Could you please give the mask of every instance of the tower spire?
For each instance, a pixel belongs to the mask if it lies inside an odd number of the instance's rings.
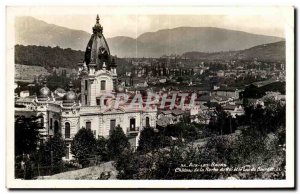
[[[97,13],[96,22],[96,23],[93,28],[93,32],[94,34],[98,33],[102,33],[103,31],[103,27],[101,26],[99,21],[100,19],[99,15]]]
[[[98,13],[96,19],[96,24],[99,24],[99,19],[100,21],[99,15]]]

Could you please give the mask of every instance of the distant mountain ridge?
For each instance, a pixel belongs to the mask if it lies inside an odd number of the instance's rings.
[[[285,62],[286,56],[286,42],[284,41],[280,41],[278,42],[272,43],[255,46],[250,48],[238,51],[218,52],[211,53],[197,52],[187,52],[182,55],[183,57],[191,59],[206,60],[210,61],[211,60],[256,60],[272,62]]]
[[[16,29],[16,44],[28,45],[47,46],[54,47],[58,46],[62,48],[70,48],[74,50],[84,50],[88,41],[89,41],[90,35],[89,33],[79,30],[75,30],[53,24],[49,24],[41,20],[36,19],[32,17],[17,17],[15,25]]]
[[[136,38],[137,39],[124,36],[119,36],[107,39],[112,55],[116,55],[119,57],[159,57],[163,55],[178,54],[180,55],[187,52],[192,51],[211,52],[243,50],[258,45],[276,42],[284,40],[283,38],[271,36],[260,35],[226,29],[209,27],[179,27],[177,28],[160,30],[155,32],[147,32]],[[70,48],[76,50],[85,50],[86,46],[91,34],[84,31],[71,29],[47,23],[32,17],[16,17],[16,44],[29,45],[51,46],[52,47],[58,46],[62,48]]]

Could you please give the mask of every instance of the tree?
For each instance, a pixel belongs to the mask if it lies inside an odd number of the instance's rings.
[[[63,70],[61,75],[55,75],[57,74],[47,76],[47,86],[50,90],[54,90],[63,86],[64,86],[63,89],[67,89],[68,84],[68,82],[69,84],[71,79],[65,75],[63,75],[64,70]]]
[[[120,179],[126,179],[124,180],[133,179],[138,179],[139,166],[136,166],[139,164],[139,160],[140,156],[137,153],[130,149],[125,149],[118,157],[115,164],[116,168],[116,169],[118,172],[117,178]]]
[[[228,136],[218,136],[214,135],[208,139],[203,151],[202,158],[201,158],[203,162],[208,163],[213,163],[211,162],[226,164],[228,165],[231,161],[232,146],[230,141],[229,140]]]
[[[74,138],[71,144],[71,152],[78,161],[83,167],[86,167],[89,163],[89,159],[94,155],[96,146],[96,140],[91,130],[89,129],[81,128],[77,133]]]
[[[117,126],[115,130],[112,130],[112,132],[109,137],[107,145],[110,155],[110,156],[112,159],[116,159],[122,152],[125,148],[129,148],[130,146],[130,145],[127,138],[122,129],[120,126]]]
[[[140,138],[139,141],[139,145],[137,150],[143,153],[145,153],[155,149],[159,148],[160,142],[159,133],[154,131],[154,129],[150,127],[145,127],[141,132]]]
[[[252,84],[251,84],[245,88],[244,92],[241,93],[241,96],[244,98],[260,98],[265,95],[265,91],[264,91],[260,88]]]
[[[178,77],[177,80],[177,82],[183,82],[184,81],[183,77]]]
[[[57,173],[61,172],[62,169],[59,167],[62,167],[62,157],[66,156],[65,155],[66,147],[65,141],[63,139],[61,134],[60,133],[56,133],[53,137],[50,137],[50,139],[44,143],[40,145],[38,160],[41,164],[43,166],[50,166],[52,167],[51,172],[53,173]],[[55,167],[55,169],[52,168]]]
[[[251,106],[245,107],[245,115],[243,115],[241,123],[243,124],[243,128],[240,135],[238,135],[234,142],[232,156],[231,156],[233,164],[241,166],[249,164],[253,166],[258,166],[262,167],[266,166],[279,167],[282,169],[284,169],[285,165],[285,152],[283,149],[285,142],[285,137],[286,133],[285,128],[285,105],[278,101],[273,101],[269,99],[268,101],[265,101],[265,106],[263,109],[260,105],[255,106]],[[285,171],[283,170],[281,175],[273,172],[267,173],[263,173],[263,176],[272,177],[278,175],[277,179],[285,176]],[[253,176],[257,176],[255,173]]]
[[[39,138],[39,130],[38,132],[39,127],[38,118],[33,116],[34,117],[27,118],[23,116],[20,117],[15,120],[15,153],[17,157],[17,155],[26,154],[30,154],[34,152],[35,152]]]
[[[255,106],[253,105],[245,107],[245,114],[241,117],[239,118],[241,123],[246,126],[256,131],[253,132],[259,133],[262,135],[269,134],[267,133],[276,131],[280,126],[286,127],[285,126],[286,107],[285,104],[275,100],[269,99],[268,98],[265,102],[265,108],[260,105]]]
[[[236,128],[237,128],[236,124],[236,120],[228,113],[224,111],[222,107],[216,107],[215,114],[216,115],[213,119],[212,117],[212,122],[209,123],[209,128],[215,133],[220,135],[229,134],[235,132]]]
[[[97,140],[96,141],[96,149],[95,154],[99,157],[100,161],[108,161],[109,159],[109,153],[107,147],[107,139],[103,138],[105,137],[99,136]]]
[[[189,122],[182,121],[173,125],[169,125],[165,128],[164,133],[164,135],[169,136],[171,136],[179,138],[181,141],[182,139],[182,138],[187,141],[192,141],[198,139],[200,136],[200,129],[198,128],[193,124]]]

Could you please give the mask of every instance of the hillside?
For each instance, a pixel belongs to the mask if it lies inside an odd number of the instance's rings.
[[[284,62],[285,60],[285,41],[281,41],[279,42],[278,42],[267,44],[260,45],[247,49],[239,51],[219,52],[212,53],[194,52],[187,52],[182,55],[183,57],[191,59],[210,60],[251,60],[256,59],[262,61],[271,62],[275,62],[279,61]]]
[[[285,61],[285,52],[286,50],[285,41],[281,41],[279,42],[273,43],[256,46],[239,52],[238,53],[237,57],[240,59],[249,60],[256,58],[259,60],[264,61]]]
[[[78,30],[75,30],[47,23],[41,20],[38,20],[32,17],[17,17],[15,25],[16,29],[16,34],[15,36],[16,40],[16,44],[29,45],[47,46],[54,47],[58,46],[64,48],[71,48],[74,50],[85,50],[86,45],[90,38],[90,34],[86,32]]]
[[[252,47],[257,45],[274,42],[281,40],[280,38],[276,37],[265,36],[252,34],[244,32],[224,29],[219,28],[205,27],[180,27],[178,28],[170,29],[157,31],[157,32],[146,33],[139,36],[137,40],[145,46],[140,51],[141,54],[144,55],[149,52],[157,56],[161,53],[168,54],[181,54],[187,51],[216,52],[223,51],[233,51],[240,50]]]
[[[49,72],[43,67],[37,66],[33,66],[35,67],[25,65],[15,64],[15,81],[32,82],[34,81],[34,79],[41,75],[44,76],[49,75]]]
[[[83,61],[84,53],[83,51],[77,51],[70,49],[63,49],[58,47],[50,48],[52,47],[35,46],[31,46],[15,45],[15,64],[19,64],[33,66],[39,66],[43,67],[47,69],[51,69],[54,67],[60,67],[72,69],[74,68],[77,69],[78,62]],[[245,50],[240,51],[222,52],[211,53],[195,52],[188,52],[183,54],[182,56],[187,58],[204,60],[208,61],[217,60],[235,60],[239,59],[248,60],[257,59],[263,61],[285,61],[285,41],[268,44],[256,46]],[[123,59],[117,57],[116,61],[118,65],[117,70],[119,74],[123,74],[126,70],[130,69],[130,64]]]
[[[108,38],[107,39],[112,55],[116,55],[120,57],[159,57],[163,55],[176,54],[182,54],[189,51],[208,52],[233,51],[242,50],[255,46],[284,40],[278,37],[260,35],[226,29],[207,27],[179,27],[172,29],[165,29],[154,32],[147,32],[136,38],[137,39],[123,36]],[[29,45],[51,46],[52,47],[58,46],[62,48],[70,48],[76,50],[85,50],[86,45],[90,37],[90,33],[83,31],[75,30],[47,23],[32,17],[18,17],[16,20],[16,44]],[[92,29],[87,29],[88,31]]]
[[[49,70],[54,67],[58,68],[59,67],[71,69],[78,69],[78,62],[83,62],[84,56],[84,51],[78,51],[70,49],[63,49],[59,47],[53,47],[55,48],[50,47],[38,46],[33,46],[15,45],[15,64],[19,64],[33,66],[40,66],[45,68]],[[126,68],[128,67],[128,63],[124,60],[116,57],[117,69],[118,73],[121,74],[125,73]]]

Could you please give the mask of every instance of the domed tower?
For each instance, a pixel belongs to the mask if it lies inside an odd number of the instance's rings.
[[[53,102],[53,98],[52,98],[50,89],[48,88],[46,84],[46,80],[44,80],[43,83],[43,87],[40,89],[38,95],[37,93],[36,104],[34,105],[35,109],[35,110],[39,119],[39,123],[40,127],[39,130],[39,134],[40,134],[42,139],[45,139],[48,133],[49,125],[48,119],[49,107],[50,107],[52,102]]]
[[[51,92],[50,89],[46,86],[46,82],[44,79],[43,83],[43,87],[39,90],[39,93],[37,97],[38,101],[42,102],[49,101],[51,96]]]
[[[83,106],[98,106],[101,104],[100,101],[101,96],[108,93],[115,92],[116,87],[117,73],[116,69],[117,65],[115,61],[112,57],[107,43],[105,38],[103,34],[103,28],[99,21],[99,16],[97,15],[96,19],[96,23],[93,28],[93,33],[87,45],[84,58],[82,65],[79,65],[79,76],[81,79],[81,102]]]
[[[77,99],[76,93],[73,90],[73,85],[70,81],[69,86],[69,91],[64,95],[63,100],[63,106],[73,106]]]
[[[73,137],[77,132],[79,128],[79,117],[80,105],[77,101],[77,96],[75,92],[73,90],[73,85],[70,81],[69,87],[69,91],[65,94],[63,98],[63,102],[61,106],[61,122],[60,127],[61,125],[61,131],[62,135],[68,143]]]
[[[95,67],[95,70],[99,70],[103,68],[103,63],[105,63],[108,70],[110,70],[111,66],[111,57],[109,48],[105,38],[103,34],[103,28],[99,22],[100,18],[99,17],[97,14],[96,23],[92,29],[93,29],[93,33],[87,45],[85,53],[84,61],[87,66],[89,69]]]

